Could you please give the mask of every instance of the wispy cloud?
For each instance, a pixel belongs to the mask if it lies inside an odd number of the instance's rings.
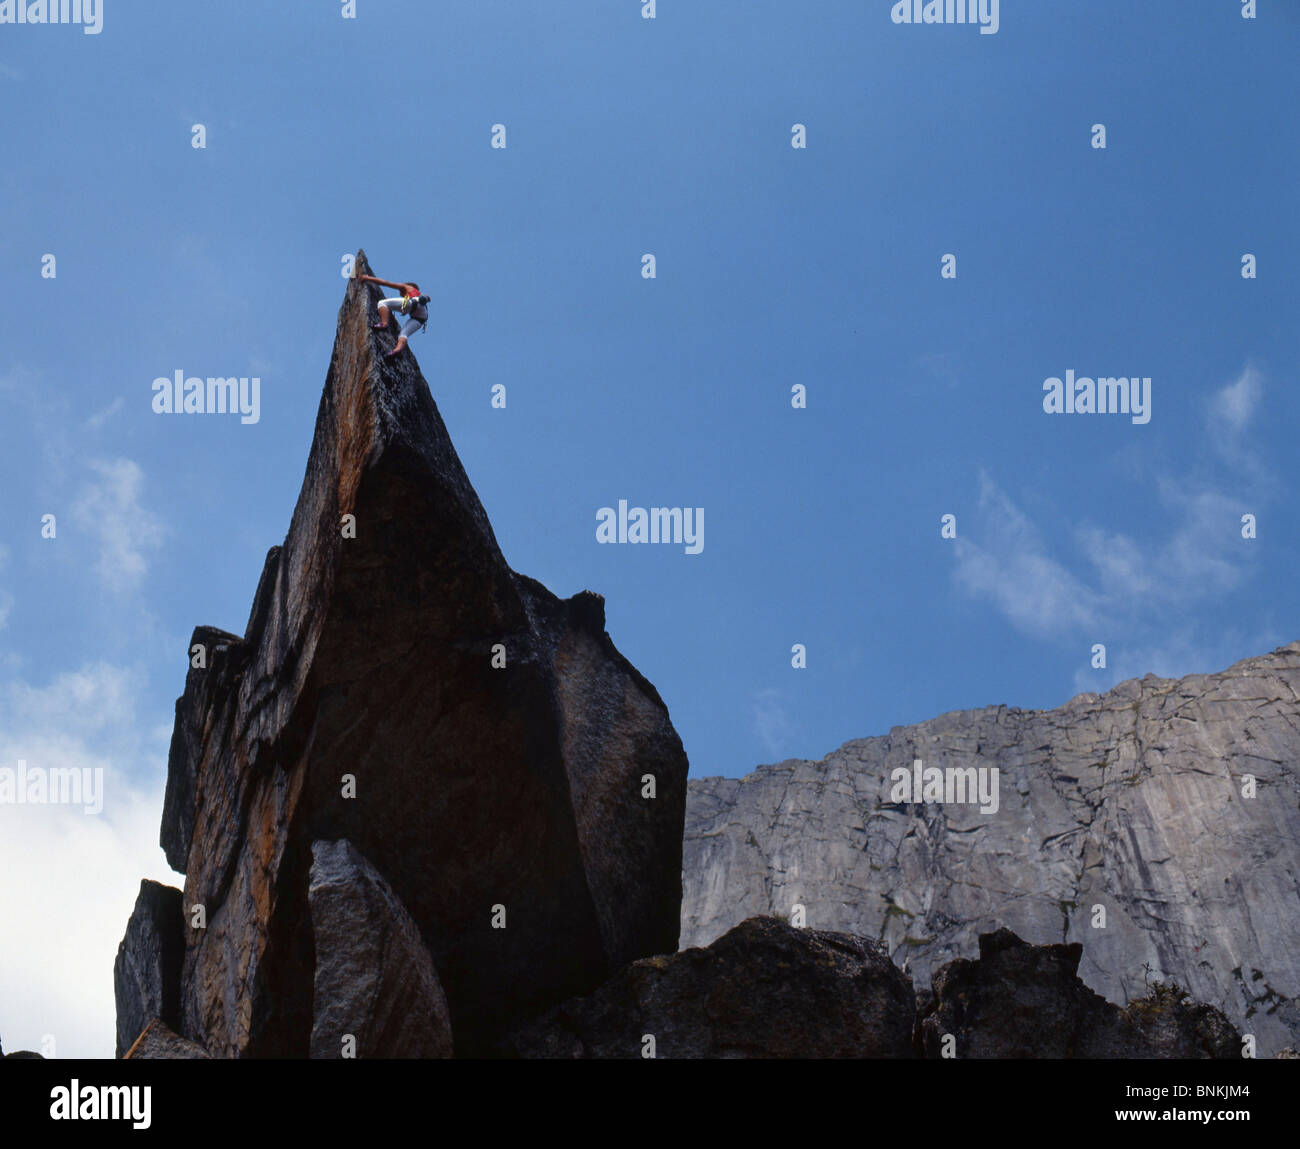
[[[1156,661],[1170,669],[1188,663],[1196,644],[1187,638],[1141,643],[1135,637],[1161,619],[1166,633],[1173,633],[1188,606],[1238,588],[1249,573],[1252,552],[1241,545],[1241,514],[1255,510],[1271,484],[1262,464],[1249,449],[1245,433],[1260,408],[1265,388],[1262,374],[1249,364],[1232,380],[1214,392],[1206,404],[1206,433],[1221,457],[1218,476],[1143,475],[1164,508],[1163,520],[1170,525],[1162,536],[1141,538],[1084,520],[1053,544],[984,471],[973,526],[954,539],[954,581],[969,593],[993,604],[1018,630],[1035,638],[1090,638],[1119,630],[1135,638],[1130,649],[1143,648],[1153,661],[1141,673],[1152,672]]]
[[[35,687],[20,679],[9,682],[0,691],[0,713],[14,718],[21,716],[23,727],[33,731],[45,731],[47,736],[80,740],[115,729],[129,737],[135,737],[135,717],[134,700],[142,694],[143,684],[134,671],[100,661],[57,675],[44,687]]]
[[[125,402],[123,396],[118,396],[105,408],[88,417],[84,423],[85,429],[96,430],[121,410]]]
[[[1236,379],[1215,393],[1210,402],[1210,432],[1221,431],[1233,436],[1238,435],[1246,428],[1259,404],[1263,389],[1262,377],[1257,369],[1247,365]]]
[[[756,692],[752,700],[754,731],[770,756],[782,757],[788,744],[792,729],[785,707],[782,692],[771,687]]]
[[[142,694],[139,675],[128,668],[99,663],[57,676],[42,686],[12,680],[0,688],[0,767],[13,769],[20,758],[32,769],[104,769],[104,807],[98,815],[87,815],[80,806],[0,804],[0,874],[25,876],[24,880],[4,882],[4,912],[0,914],[0,952],[5,955],[6,973],[0,1019],[6,1049],[41,1048],[46,1035],[53,1037],[58,1057],[111,1057],[115,1024],[112,967],[142,876],[178,885],[157,844],[165,771],[165,732],[155,725],[142,738],[134,700]]]
[[[1101,626],[1105,611],[1104,597],[1079,579],[1066,565],[1051,556],[1042,534],[985,473],[981,471],[976,542],[969,531],[954,540],[956,560],[955,579],[971,595],[991,601],[1018,629],[1034,637],[1046,637]]]
[[[1128,610],[1143,609],[1154,600],[1171,605],[1187,603],[1233,589],[1247,572],[1239,541],[1241,500],[1213,490],[1187,491],[1168,478],[1157,480],[1157,493],[1176,525],[1166,541],[1143,545],[1130,536],[1091,525],[1080,526],[1076,536],[1082,550],[1097,573],[1103,596],[1121,615]]]
[[[1262,373],[1249,363],[1237,377],[1215,392],[1206,404],[1205,417],[1206,431],[1215,454],[1236,472],[1265,487],[1272,487],[1274,479],[1261,460],[1253,434],[1247,434],[1264,400],[1265,385]]]
[[[1044,536],[986,473],[981,473],[975,528],[954,541],[956,560],[953,579],[970,594],[989,601],[1020,631],[1037,639],[1098,634],[1116,627],[1132,628],[1136,621],[1164,614],[1237,587],[1248,571],[1247,557],[1238,544],[1242,504],[1238,499],[1214,490],[1189,491],[1167,477],[1157,481],[1157,491],[1175,526],[1165,540],[1154,543],[1084,522],[1073,530],[1074,562],[1052,554]]]
[[[162,545],[163,529],[160,520],[145,508],[141,500],[144,478],[140,467],[128,458],[92,461],[89,465],[97,478],[84,486],[73,506],[73,518],[77,525],[95,539],[99,547],[95,570],[111,590],[120,594],[137,588],[147,572],[147,555]]]

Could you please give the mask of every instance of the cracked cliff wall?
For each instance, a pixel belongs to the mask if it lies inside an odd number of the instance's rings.
[[[976,956],[978,934],[1005,925],[1033,943],[1082,942],[1081,978],[1094,990],[1120,1005],[1145,994],[1147,980],[1177,980],[1195,999],[1217,1005],[1243,1032],[1256,1034],[1261,1056],[1270,1056],[1300,1038],[1300,642],[1216,674],[1127,681],[1102,696],[1084,693],[1054,711],[1023,711],[1002,706],[949,714],[878,737],[850,742],[820,761],[789,761],[761,768],[744,779],[703,778],[688,783],[681,945],[705,945],[751,915],[806,907],[808,926],[879,937],[920,986],[949,959]],[[969,805],[891,803],[890,772],[919,758],[928,766],[997,767],[1001,807],[991,815]],[[1256,798],[1241,796],[1245,774],[1258,778]],[[1106,928],[1090,926],[1094,905],[1106,907]]]

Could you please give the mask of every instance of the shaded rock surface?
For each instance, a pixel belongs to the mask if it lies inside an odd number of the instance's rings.
[[[181,1059],[199,1060],[211,1058],[201,1046],[178,1035],[161,1020],[155,1018],[146,1025],[136,1040],[123,1056],[129,1060],[164,1059],[170,1060]]]
[[[979,960],[958,959],[942,968],[933,978],[933,997],[917,1028],[926,1057],[942,1057],[945,1036],[952,1036],[952,1054],[958,1058],[1105,1058],[1241,1059],[1241,1037],[1218,1010],[1189,1000],[1175,987],[1157,987],[1152,993],[1122,1009],[1089,990],[1076,976],[1082,948],[1078,943],[1032,946],[1005,929],[979,937]]]
[[[158,1018],[172,1028],[180,1025],[180,984],[185,942],[180,890],[149,880],[143,880],[125,935],[119,946],[114,966],[114,984],[117,1023],[116,1056],[122,1058],[151,1019]]]
[[[178,1032],[219,1057],[307,1056],[321,1003],[313,1001],[316,966],[308,891],[313,841],[347,839],[383,879],[418,929],[445,992],[458,1053],[487,1049],[513,1020],[585,991],[634,958],[677,948],[686,758],[658,692],[616,650],[604,629],[603,599],[585,591],[563,601],[507,565],[411,353],[384,361],[395,333],[370,331],[381,289],[349,281],[302,488],[286,540],[267,555],[244,636],[200,626],[192,642],[207,649],[206,667],[190,669],[176,712],[161,840],[170,863],[185,873],[184,906],[206,911],[206,929],[186,929]],[[641,798],[643,775],[655,776],[656,797]],[[507,914],[507,929],[492,928],[498,906]]]
[[[664,1058],[911,1058],[915,1000],[910,982],[873,941],[824,931],[798,929],[771,917],[747,920],[708,947],[634,962],[590,996],[566,1002],[513,1033],[499,1049],[504,1055],[531,1058],[639,1058],[645,1056],[646,1036],[654,1036],[654,1056]]]
[[[1211,675],[1126,681],[1104,695],[1082,694],[1055,711],[1023,711],[1002,706],[955,713],[845,745],[820,761],[786,761],[739,779],[704,778],[689,783],[681,944],[703,946],[755,913],[787,916],[795,903],[806,905],[808,926],[876,937],[921,984],[949,960],[975,956],[978,934],[1006,926],[1033,943],[1080,942],[1083,983],[1118,1005],[1144,996],[1148,980],[1179,983],[1195,998],[1217,1007],[1268,1056],[1300,1040],[1300,890],[1300,642]],[[1000,809],[987,815],[973,805],[892,802],[890,772],[919,758],[925,766],[997,768]],[[1105,929],[1090,926],[1096,905],[1106,909]],[[1257,778],[1255,798],[1243,797],[1244,775]]]
[[[0,1043],[0,1060],[9,1059],[19,1060],[24,1059],[44,1059],[40,1054],[32,1051],[24,1050],[17,1050],[5,1055],[2,1043]]]
[[[416,926],[386,881],[346,840],[314,843],[308,892],[315,950],[314,1015],[310,1052],[315,1059],[343,1057],[345,1038],[354,1038],[349,1056],[399,1058],[450,1058],[453,1045],[446,1000],[431,959]]]

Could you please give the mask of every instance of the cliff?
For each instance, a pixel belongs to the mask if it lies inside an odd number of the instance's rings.
[[[1082,694],[1054,711],[1024,711],[1003,706],[954,713],[847,744],[820,761],[789,761],[761,768],[743,779],[702,778],[688,784],[681,944],[703,946],[750,916],[805,906],[807,926],[881,939],[894,959],[922,985],[948,961],[976,956],[979,934],[1006,926],[1032,943],[1080,942],[1082,982],[1112,1002],[1125,1004],[1146,994],[1151,983],[1175,981],[1197,999],[1219,1007],[1241,1031],[1256,1035],[1259,1056],[1271,1056],[1300,1037],[1300,776],[1300,642],[1211,675],[1127,681],[1103,695]],[[894,770],[911,773],[916,758],[928,767],[997,770],[1000,798],[996,812],[982,812],[979,803],[896,801]]]

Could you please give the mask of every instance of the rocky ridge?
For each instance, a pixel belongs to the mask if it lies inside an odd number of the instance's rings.
[[[808,926],[877,938],[897,963],[923,982],[953,959],[974,957],[979,935],[1005,926],[1032,943],[1081,943],[1080,974],[1085,985],[1120,1005],[1143,996],[1152,982],[1176,982],[1256,1037],[1260,1056],[1271,1056],[1300,1039],[1300,652],[1297,642],[1212,675],[1126,681],[1103,695],[1083,693],[1054,711],[1025,711],[1003,706],[957,712],[847,744],[820,761],[793,760],[761,768],[743,779],[701,778],[688,783],[681,944],[704,946],[749,916],[804,907]],[[1000,806],[985,814],[977,804],[893,801],[894,769],[908,770],[918,758],[927,767],[997,769]]]
[[[687,761],[659,694],[616,650],[604,630],[603,599],[586,591],[564,601],[507,566],[412,355],[382,359],[394,336],[371,331],[377,289],[348,284],[302,490],[285,543],[269,552],[243,636],[206,626],[195,629],[184,693],[177,703],[161,837],[169,861],[186,875],[183,891],[144,881],[115,963],[119,1055],[131,1059],[298,1057],[943,1057],[946,1041],[963,1057],[1236,1057],[1237,1034],[1222,1016],[1171,987],[1120,1010],[1079,982],[1080,945],[1029,946],[1007,930],[980,937],[980,960],[952,962],[919,996],[887,943],[825,928],[809,904],[810,929],[757,915],[707,946],[679,951]],[[701,871],[687,858],[688,888]]]

